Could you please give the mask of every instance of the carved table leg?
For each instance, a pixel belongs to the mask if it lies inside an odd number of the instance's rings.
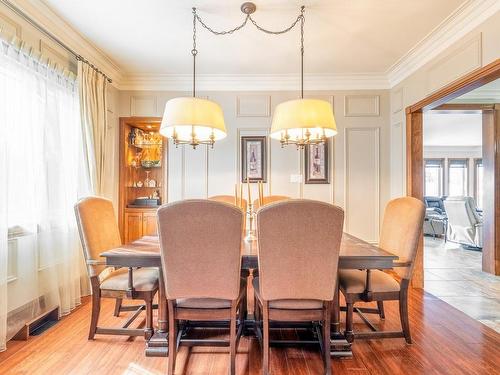
[[[164,357],[168,356],[168,310],[162,268],[159,266],[159,279],[158,302],[158,327],[151,339],[147,341],[145,352],[146,356],[151,357]]]

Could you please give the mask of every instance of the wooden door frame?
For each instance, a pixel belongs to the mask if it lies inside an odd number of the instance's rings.
[[[461,78],[449,84],[420,101],[406,108],[406,179],[407,195],[423,200],[423,112],[445,105],[449,101],[486,84],[500,78],[500,58],[481,68],[475,70]],[[494,195],[494,209],[491,215],[492,222],[491,233],[494,243],[491,253],[485,258],[489,259],[491,273],[500,274],[500,132],[495,129],[494,133],[496,145],[492,169],[492,180]],[[412,283],[412,287],[423,288],[424,284],[423,241],[423,233],[420,239]],[[497,121],[496,128],[500,127],[498,111],[497,112]]]

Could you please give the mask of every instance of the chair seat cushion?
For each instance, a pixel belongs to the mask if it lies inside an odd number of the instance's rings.
[[[340,287],[343,292],[350,294],[350,293],[357,294],[365,292],[366,282],[366,270],[340,270],[339,275]],[[396,292],[400,291],[400,285],[392,276],[384,272],[377,270],[371,270],[371,292]]]
[[[141,268],[133,270],[133,286],[136,291],[151,291],[158,288],[158,282],[159,274],[157,268]],[[128,268],[121,268],[112,272],[103,279],[99,287],[103,290],[111,290],[126,291],[128,288]]]
[[[216,309],[231,308],[231,300],[220,299],[216,298],[181,298],[176,300],[176,306],[179,308],[205,309]],[[240,294],[246,292],[247,282],[246,276],[240,278]]]
[[[269,301],[269,308],[280,309],[298,310],[311,309],[323,309],[323,301],[316,300],[310,299],[283,299],[277,300]],[[257,277],[253,279],[253,283],[254,291],[260,300],[259,278]]]
[[[206,309],[216,309],[231,308],[231,301],[222,299],[210,298],[185,298],[176,300],[177,306],[179,308]]]

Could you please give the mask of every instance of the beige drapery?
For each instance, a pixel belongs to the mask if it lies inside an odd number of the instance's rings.
[[[92,188],[95,195],[103,195],[105,182],[104,180],[106,153],[107,125],[107,80],[105,76],[86,63],[78,60],[78,73],[81,117],[82,121],[82,129],[84,140],[85,155]]]

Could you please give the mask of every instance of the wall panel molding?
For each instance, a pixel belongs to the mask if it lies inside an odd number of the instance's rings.
[[[363,117],[380,116],[380,95],[346,95],[344,98],[344,117]]]
[[[74,59],[65,51],[59,47],[45,40],[40,40],[39,45],[39,50],[42,55],[43,56],[48,58],[51,65],[56,62],[59,67],[65,68],[72,71],[76,71],[76,67]]]
[[[391,87],[393,87],[429,62],[455,43],[472,31],[491,16],[498,12],[499,6],[498,0],[470,0],[464,2],[434,30],[419,42],[401,58],[387,70],[387,77]]]
[[[3,14],[0,13],[0,26],[1,34],[6,37],[9,38],[16,37],[20,39],[22,39],[22,26],[7,16]]]
[[[479,33],[471,37],[461,41],[443,56],[432,64],[427,73],[427,90],[429,94],[475,69],[482,67],[482,34]]]
[[[271,113],[271,95],[238,95],[236,99],[236,113],[237,117],[270,117]]]
[[[140,95],[138,96],[130,96],[130,116],[157,116],[157,96],[144,96]]]
[[[344,189],[346,220],[346,231],[367,241],[374,243],[378,242],[380,222],[380,127],[368,127],[364,128],[345,128],[344,165],[345,170]]]
[[[403,108],[404,106],[404,88],[402,87],[391,93],[391,110],[393,114],[400,112]]]

